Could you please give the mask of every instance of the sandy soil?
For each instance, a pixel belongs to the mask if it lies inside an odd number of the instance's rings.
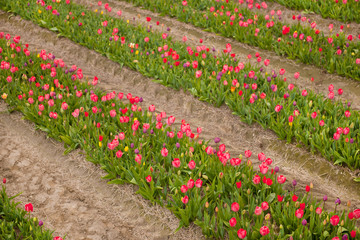
[[[5,103],[1,102],[0,109],[0,176],[7,178],[8,194],[24,193],[16,199],[24,203],[19,206],[31,202],[34,207],[33,215],[44,222],[45,227],[56,230],[55,235],[67,235],[67,239],[85,240],[116,239],[196,239],[202,239],[201,229],[193,226],[173,234],[179,223],[176,217],[169,211],[158,206],[153,206],[139,195],[135,195],[136,187],[131,185],[109,185],[100,178],[106,174],[93,164],[89,162],[77,151],[65,156],[61,153],[65,150],[61,144],[50,139],[42,132],[36,131],[34,125],[21,119],[22,115],[18,113],[8,114]]]
[[[319,93],[328,94],[328,87],[331,83],[335,86],[335,90],[342,88],[344,92],[340,99],[344,101],[347,100],[351,102],[354,109],[360,110],[360,82],[333,74],[329,74],[323,69],[278,56],[273,52],[264,50],[235,41],[235,40],[219,36],[213,33],[205,32],[198,28],[191,25],[180,22],[175,19],[160,15],[152,12],[132,5],[126,2],[115,0],[107,0],[113,11],[109,14],[114,17],[118,17],[116,13],[120,8],[122,11],[122,18],[128,20],[132,23],[147,26],[151,24],[153,29],[159,30],[167,33],[175,39],[181,39],[185,34],[188,38],[188,45],[199,45],[199,38],[203,39],[203,44],[214,47],[219,51],[225,48],[225,43],[232,43],[232,52],[236,53],[237,58],[247,62],[247,55],[253,54],[252,63],[256,64],[256,60],[254,56],[256,52],[260,53],[263,59],[270,59],[270,64],[266,69],[268,73],[274,70],[278,72],[280,68],[284,68],[286,72],[285,76],[288,81],[298,85],[301,89],[309,88]],[[100,9],[97,4],[98,0],[74,0],[74,2],[87,6],[93,10]],[[300,78],[296,81],[293,76],[295,72],[300,72]],[[284,16],[292,16],[291,12],[284,11]],[[151,23],[147,23],[145,17],[152,17]],[[310,81],[312,76],[316,80],[313,82]],[[156,21],[160,22],[160,26],[156,26]],[[168,27],[172,30],[169,32],[165,31]],[[322,28],[327,29],[326,23]],[[360,28],[353,28],[360,31]],[[108,12],[102,8],[106,14]]]
[[[46,221],[47,226],[57,229],[61,233],[69,232],[69,239],[136,239],[143,238],[154,239],[180,238],[200,239],[199,228],[185,229],[174,235],[170,235],[177,225],[175,217],[165,210],[157,207],[151,207],[138,196],[134,195],[134,188],[126,186],[109,187],[100,177],[103,173],[87,162],[75,152],[68,157],[62,157],[62,149],[59,144],[55,145],[42,134],[33,131],[32,127],[20,120],[20,115],[1,113],[0,118],[0,144],[1,148],[0,161],[0,173],[9,179],[9,189],[14,192],[23,191],[21,199],[25,202],[32,202],[35,206],[35,214]],[[360,207],[360,188],[351,179],[354,175],[346,169],[333,166],[323,158],[309,154],[307,150],[301,149],[278,140],[275,134],[256,125],[249,126],[241,122],[226,106],[215,108],[196,99],[190,94],[173,90],[153,82],[140,74],[119,65],[96,53],[63,38],[57,38],[56,34],[16,17],[7,20],[8,14],[0,12],[0,31],[21,35],[23,43],[29,43],[31,50],[39,50],[43,48],[61,58],[69,65],[75,64],[82,68],[85,76],[98,76],[101,81],[99,85],[104,90],[129,92],[144,97],[146,105],[155,104],[159,111],[165,111],[179,119],[185,119],[195,127],[203,126],[203,138],[210,139],[220,137],[232,154],[239,154],[250,148],[255,153],[263,152],[274,160],[274,165],[279,166],[290,182],[296,178],[301,188],[313,181],[315,187],[314,194],[320,198],[326,193],[329,197],[329,207],[333,205],[335,198],[340,197],[344,203],[349,199],[355,206]],[[224,39],[195,29],[192,38],[197,33],[206,40],[222,46]],[[180,23],[178,34],[193,34],[193,28]],[[175,26],[175,21],[171,20]]]

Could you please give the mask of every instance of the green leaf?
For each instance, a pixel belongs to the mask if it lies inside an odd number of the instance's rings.
[[[122,184],[125,182],[121,179],[115,179],[110,181],[106,184]]]
[[[360,177],[356,178],[352,179],[356,182],[360,182]]]

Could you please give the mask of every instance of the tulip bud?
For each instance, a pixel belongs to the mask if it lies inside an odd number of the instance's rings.
[[[249,188],[247,191],[248,196],[249,194],[250,196],[251,191]]]
[[[249,168],[252,164],[251,160],[248,160],[247,162],[247,166],[249,166]]]
[[[271,216],[269,212],[268,214],[265,215],[265,220],[268,221],[269,221]]]
[[[201,176],[206,180],[209,178],[205,175]]]
[[[327,220],[326,219],[323,221],[323,225],[326,225],[327,224]]]
[[[206,191],[209,191],[209,186],[207,186],[206,189]]]
[[[222,179],[223,177],[223,173],[221,171],[219,174],[219,178]]]
[[[283,225],[281,223],[279,227],[281,229],[283,229]]]
[[[347,205],[349,208],[351,205],[351,204],[350,200],[348,200]]]
[[[178,173],[179,177],[181,175],[181,171],[179,169]]]
[[[224,208],[228,207],[227,206],[226,202],[224,205]]]
[[[209,203],[207,201],[205,204],[206,209],[207,208],[209,207]]]
[[[243,210],[242,213],[242,215],[245,215],[247,211],[245,210]]]
[[[344,226],[344,220],[342,220],[340,224],[342,226]]]
[[[310,189],[314,189],[312,188],[314,187],[312,181],[310,184]]]
[[[201,172],[199,172],[199,179],[201,176]]]
[[[313,209],[313,205],[310,206],[310,210],[312,213]]]
[[[36,216],[35,218],[34,216],[33,221],[36,222],[37,220]]]
[[[301,204],[297,201],[295,204],[295,206],[297,209],[300,205]]]
[[[216,207],[215,210],[215,212],[218,212],[218,207]]]
[[[175,194],[178,194],[178,189],[176,189],[175,192]]]
[[[242,159],[242,154],[239,154],[239,158]]]
[[[289,207],[289,202],[287,202],[286,205],[286,207]]]
[[[202,145],[202,150],[204,150],[205,152],[206,146],[207,145]]]

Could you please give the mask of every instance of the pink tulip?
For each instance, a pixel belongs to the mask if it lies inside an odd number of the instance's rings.
[[[184,204],[187,204],[189,200],[188,196],[185,195],[181,200]]]
[[[240,208],[239,204],[237,202],[233,202],[231,206],[231,210],[234,212],[238,212]]]
[[[279,175],[277,178],[278,183],[281,184],[285,183],[286,179],[287,178],[282,175]]]
[[[203,181],[201,179],[197,179],[195,183],[195,185],[197,188],[201,188],[202,186]]]
[[[261,209],[262,207],[263,211],[265,211],[269,208],[269,204],[266,202],[262,202],[261,205]]]
[[[175,158],[172,162],[173,167],[178,168],[180,167],[181,163],[179,158]]]
[[[338,225],[340,219],[339,219],[338,215],[335,215],[331,217],[330,220],[331,225],[335,226]]]
[[[191,169],[191,170],[195,169],[196,165],[196,164],[194,160],[191,160],[188,164],[189,169]]]
[[[300,219],[302,218],[304,214],[304,210],[303,209],[299,209],[295,211],[295,216]]]
[[[261,179],[259,175],[255,175],[252,181],[253,181],[253,183],[257,185],[258,184],[260,183]]]
[[[233,227],[235,226],[237,222],[236,220],[237,219],[233,217],[233,219],[232,217],[229,221],[230,226]]]
[[[247,233],[247,231],[243,229],[239,229],[237,233],[239,238],[242,239],[244,239],[246,237]]]
[[[294,73],[294,78],[297,79],[300,77],[300,73],[299,72],[295,72],[297,73]]]
[[[161,151],[161,155],[164,157],[168,156],[168,150],[165,148],[164,147]]]
[[[195,183],[193,179],[189,179],[189,181],[187,183],[187,187],[190,189],[194,187]]]
[[[260,234],[263,236],[268,235],[270,232],[269,228],[266,226],[262,226],[260,229]]]

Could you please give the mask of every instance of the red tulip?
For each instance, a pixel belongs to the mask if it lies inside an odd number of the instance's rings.
[[[331,217],[330,220],[331,225],[336,226],[339,222],[340,219],[339,218],[337,215],[335,215]]]
[[[229,222],[230,226],[233,227],[235,226],[237,222],[235,217],[234,217],[230,219]]]
[[[236,182],[236,185],[238,189],[241,188],[241,184],[242,186],[241,181],[238,182]]]
[[[255,175],[252,181],[253,181],[254,184],[259,184],[261,180],[260,176],[259,175]]]
[[[315,212],[320,215],[322,212],[322,208],[318,207],[318,209],[317,207]]]
[[[33,212],[33,205],[30,203],[29,203],[25,205],[25,211],[29,212]]]
[[[152,179],[151,175],[148,175],[146,178],[146,180],[149,184],[152,180]]]
[[[185,193],[188,189],[189,188],[185,185],[182,185],[180,189],[182,193]]]
[[[235,203],[232,203],[231,208],[232,211],[237,212],[239,211],[239,207],[240,208],[238,203],[237,202],[233,202]]]
[[[268,227],[266,226],[262,226],[260,229],[260,233],[263,237],[264,236],[270,233],[270,231]]]
[[[299,209],[295,211],[295,216],[300,219],[303,217],[304,213],[305,212],[301,209]]]
[[[244,239],[246,237],[247,233],[247,231],[243,229],[239,229],[237,233],[239,238],[242,239]]]
[[[263,210],[262,209],[261,207],[256,206],[255,209],[254,214],[258,216],[259,215],[261,214]]]
[[[178,168],[180,167],[181,163],[179,158],[175,158],[172,162],[173,167]]]
[[[356,237],[356,231],[354,230],[352,230],[350,234],[351,237],[354,238]]]
[[[189,179],[188,184],[187,182],[187,187],[190,189],[194,187],[195,183],[193,179]]]
[[[3,184],[6,184],[6,178],[3,178]]]
[[[185,204],[187,204],[189,200],[188,196],[185,195],[182,199],[181,197],[181,201]]]
[[[195,185],[197,188],[201,188],[202,186],[203,181],[201,179],[197,179],[195,183]]]
[[[149,22],[151,21],[151,17],[146,17],[146,21]]]
[[[282,202],[284,198],[284,196],[278,195],[277,194],[277,198],[279,202]]]
[[[191,170],[195,168],[196,166],[196,164],[194,160],[191,160],[188,164],[189,169],[191,169]]]
[[[266,202],[262,202],[261,204],[261,208],[265,211],[269,208],[269,204]]]
[[[277,178],[278,183],[281,184],[285,183],[286,179],[287,178],[282,175],[279,175]]]

